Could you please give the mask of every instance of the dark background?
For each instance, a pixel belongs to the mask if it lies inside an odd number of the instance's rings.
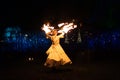
[[[101,80],[105,79],[114,80],[119,80],[120,68],[119,70],[120,64],[119,66],[120,60],[120,55],[119,54],[120,52],[119,47],[120,49],[119,23],[119,0],[53,0],[25,1],[26,0],[22,1],[5,0],[0,2],[0,50],[4,52],[0,52],[0,78],[1,80],[6,79],[19,80],[23,79],[36,80],[59,80],[57,79],[66,80]],[[44,45],[37,47],[38,50],[35,48],[37,44],[31,48],[26,50],[25,53],[23,50],[23,52],[18,49],[19,51],[11,50],[11,46],[15,44],[14,42],[12,43],[2,42],[3,35],[7,27],[20,27],[22,33],[26,33],[28,32],[33,33],[30,38],[26,39],[28,40],[32,38],[34,43],[36,38],[37,39],[42,39],[43,41],[42,43],[47,41],[48,42],[45,37],[46,36],[39,37],[35,35],[43,35],[43,33],[41,34],[35,34],[35,32],[39,32],[43,24],[48,21],[54,25],[57,25],[57,23],[64,22],[69,22],[73,20],[74,18],[79,28],[81,22],[83,26],[81,28],[82,43],[78,44],[74,42],[69,44],[64,44],[63,40],[61,40],[62,46],[66,53],[70,58],[73,62],[73,63],[74,64],[61,67],[58,71],[51,70],[47,68],[43,65],[47,57],[45,53],[48,48],[51,45]],[[105,46],[101,45],[100,40],[102,41],[106,40]],[[28,61],[29,57],[33,57],[35,59],[32,61]],[[96,42],[96,45],[92,45],[90,44],[94,43],[95,39],[99,39]],[[24,38],[19,38],[19,36],[17,40],[24,40]],[[19,44],[20,45],[24,48],[26,44],[23,45]],[[76,33],[77,29],[76,29],[72,31]],[[113,40],[114,44],[113,45],[111,41]],[[114,32],[114,30],[116,30],[119,32]],[[113,33],[108,31],[110,31],[113,30]],[[102,31],[106,33],[98,32]],[[101,37],[102,35],[106,37]],[[118,33],[119,34],[114,34],[114,33]]]
[[[0,4],[0,26],[1,30],[5,28],[7,26],[11,26],[17,25],[21,26],[22,29],[27,30],[36,30],[40,29],[41,24],[43,24],[46,20],[51,21],[54,23],[56,23],[60,21],[69,21],[73,19],[74,19],[78,22],[81,22],[85,24],[83,25],[88,25],[93,27],[91,28],[98,28],[102,29],[109,28],[118,28],[118,22],[119,16],[116,14],[119,14],[117,8],[118,10],[118,1],[106,0],[69,0],[42,0],[38,1],[1,1]]]

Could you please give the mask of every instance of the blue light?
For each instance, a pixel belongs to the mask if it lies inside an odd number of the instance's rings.
[[[5,35],[5,37],[10,37],[11,33],[10,32],[6,32]]]
[[[26,33],[22,33],[19,27],[9,27],[5,29],[4,38],[6,40],[3,40],[7,42],[6,43],[10,44],[11,50],[24,51],[32,50],[35,51],[45,51],[49,48],[51,44],[51,40],[50,39],[46,39],[45,34],[44,32],[37,32],[33,33],[33,32]],[[101,33],[97,35],[95,34],[96,35],[92,34],[94,35],[89,35],[89,32],[85,34],[81,34],[82,36],[85,35],[84,38],[83,37],[81,44],[83,45],[80,47],[85,47],[85,48],[93,50],[94,48],[94,50],[98,48],[102,49],[106,49],[110,47],[113,49],[119,49],[120,47],[120,32],[118,31],[112,31],[110,32],[101,32]],[[76,40],[75,34],[74,37],[73,35],[69,35],[70,38],[73,37],[74,39],[75,41],[73,42],[71,39],[69,39],[71,43],[74,43],[77,45],[75,42],[76,42],[77,38]]]

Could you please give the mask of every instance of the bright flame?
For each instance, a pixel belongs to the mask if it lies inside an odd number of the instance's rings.
[[[58,24],[58,27],[60,27],[64,25],[66,23],[62,23]]]
[[[61,24],[57,24],[60,25],[59,27],[62,27],[62,29],[59,32],[62,32],[62,31],[64,32],[67,33],[68,31],[72,29],[77,28],[77,25],[74,25],[74,23],[61,23]],[[61,25],[63,25],[61,26]]]
[[[52,32],[50,31],[54,29],[54,27],[53,27],[48,24],[44,24],[42,30],[46,31],[45,32],[45,33]]]
[[[58,30],[58,33],[65,32],[66,33],[70,30],[78,27],[76,26],[78,25],[74,25],[74,23],[69,23],[65,22],[67,23],[61,23],[57,25],[59,26],[57,27],[62,28]],[[46,33],[51,32],[52,29],[53,31],[54,27],[50,26],[49,23],[48,24],[44,24],[42,30],[44,30]]]

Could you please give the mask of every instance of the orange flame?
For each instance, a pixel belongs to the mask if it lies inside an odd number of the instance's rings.
[[[62,27],[62,29],[59,32],[62,32],[62,31],[64,32],[67,33],[70,30],[75,28],[77,28],[77,25],[74,25],[74,23],[61,23],[61,24],[58,24],[58,27]],[[61,25],[63,25],[61,26]],[[60,25],[60,26],[59,26]]]
[[[74,23],[69,23],[65,22],[67,23],[61,23],[57,25],[59,26],[57,27],[62,28],[58,30],[58,33],[65,32],[66,33],[70,30],[78,27],[76,26],[78,25],[74,25]],[[49,22],[48,24],[44,24],[42,30],[46,31],[44,32],[46,33],[51,32],[52,29],[53,31],[54,27],[50,26]]]
[[[42,28],[43,31],[44,29],[45,33],[51,32],[52,29],[53,31],[54,27],[50,26],[49,22],[48,24],[44,24]]]

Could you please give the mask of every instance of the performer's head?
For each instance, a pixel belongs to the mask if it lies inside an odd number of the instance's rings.
[[[57,35],[58,32],[57,29],[53,29],[55,30],[52,30],[52,34],[55,35]]]

